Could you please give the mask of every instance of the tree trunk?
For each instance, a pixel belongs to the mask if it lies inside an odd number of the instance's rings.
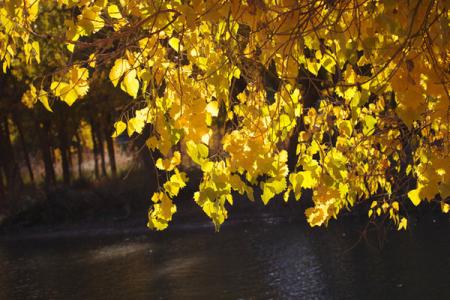
[[[0,212],[4,212],[6,210],[7,206],[6,195],[5,190],[4,179],[3,172],[4,174],[3,166],[1,163],[0,168]]]
[[[97,132],[98,143],[98,147],[101,160],[101,166],[102,174],[105,178],[107,175],[106,170],[106,166],[104,148],[104,142],[102,133],[101,128],[97,128],[96,132]]]
[[[7,183],[5,173],[6,175],[6,165],[5,167],[6,162],[4,160],[5,157],[4,152],[3,140],[4,140],[3,136],[3,132],[1,124],[0,125],[0,201],[1,199],[0,206],[0,210],[6,212],[8,208],[7,187]]]
[[[36,122],[36,127],[38,128],[40,144],[43,162],[44,162],[45,174],[45,189],[47,193],[52,185],[56,182],[55,170],[54,169],[51,150],[51,147],[48,135],[50,131],[50,125],[48,121],[44,121],[42,125]]]
[[[107,148],[109,159],[112,176],[115,177],[117,176],[117,166],[116,162],[115,153],[114,141],[112,137],[111,138],[111,133],[110,131],[106,129],[107,127],[111,125],[107,125],[104,131],[104,132],[106,138]],[[113,118],[112,120],[112,115],[113,114],[109,113],[106,119],[108,124],[112,124]]]
[[[114,143],[112,137],[107,133],[105,133],[106,138],[107,148],[109,159],[112,177],[116,177],[117,175],[117,169],[116,165],[115,154]]]
[[[69,167],[70,177],[72,177],[73,167],[73,162],[72,151],[72,146],[71,137],[68,137],[71,139],[68,139],[68,145],[67,152]]]
[[[64,184],[70,184],[70,169],[68,152],[67,131],[66,133],[65,122],[61,119],[59,126],[59,134],[58,132],[59,143],[61,155],[61,159],[63,175],[63,180]]]
[[[14,152],[11,141],[10,136],[10,131],[8,122],[8,118],[5,116],[3,119],[3,132],[2,137],[3,145],[3,153],[2,157],[4,161],[6,182],[7,189],[10,201],[10,207],[14,210],[14,204],[11,200],[16,198],[20,189],[23,184],[23,182],[20,174],[20,170],[17,163],[15,159]]]
[[[24,153],[25,162],[27,167],[30,179],[30,181],[33,186],[35,185],[34,176],[33,170],[31,164],[28,149],[25,140],[23,132],[23,128],[19,118],[15,115],[14,120],[17,126],[22,149]]]
[[[290,173],[295,171],[293,170],[295,170],[298,159],[296,152],[298,144],[298,137],[302,124],[297,123],[297,124],[294,129],[292,135],[289,137],[288,142],[287,148],[288,156],[288,168]],[[298,119],[297,117],[297,122],[302,122],[299,117]]]
[[[98,148],[97,141],[95,136],[95,132],[94,128],[95,125],[92,119],[91,121],[91,133],[93,145],[93,155],[95,170],[95,178],[98,179],[99,179],[99,169],[97,157],[98,157]]]
[[[77,151],[78,169],[78,175],[79,179],[82,179],[83,177],[82,169],[83,159],[83,148],[81,142],[81,140],[78,133],[76,133],[75,138],[76,136],[77,147]]]
[[[152,154],[149,149],[149,148],[144,145],[146,141],[150,135],[150,126],[146,125],[148,126],[145,126],[141,134],[136,138],[134,142],[134,146],[139,152],[138,154],[141,160],[142,161],[146,171],[148,172],[149,176],[153,176],[155,172],[155,166],[154,162],[152,158]]]

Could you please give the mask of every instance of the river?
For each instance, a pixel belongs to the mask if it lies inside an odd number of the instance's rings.
[[[259,221],[225,225],[218,234],[208,225],[176,226],[163,233],[150,232],[142,228],[121,230],[72,231],[48,234],[19,234],[0,237],[0,299],[198,299],[450,299],[450,223],[446,219],[430,220],[414,226],[407,232],[400,233],[392,232],[384,237],[384,245],[381,250],[373,239],[366,240],[348,224],[333,221],[327,229],[308,228],[302,222],[286,222],[276,219],[266,218]]]

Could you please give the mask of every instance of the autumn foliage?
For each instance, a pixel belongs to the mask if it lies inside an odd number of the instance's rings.
[[[186,185],[189,176],[180,167],[187,158],[202,171],[202,179],[193,199],[218,228],[228,218],[227,209],[237,194],[267,203],[277,196],[285,201],[300,200],[303,191],[311,188],[314,205],[305,211],[310,226],[322,225],[358,204],[368,202],[368,217],[390,219],[398,229],[407,228],[405,206],[410,202],[417,206],[423,202],[439,202],[443,212],[448,214],[450,193],[449,18],[448,1],[340,0],[335,1],[251,0],[246,1],[200,0],[145,1],[129,0],[112,1],[102,0],[6,0],[0,2],[0,62],[5,73],[25,65],[36,66],[44,59],[42,50],[52,43],[63,45],[48,54],[61,56],[61,64],[51,72],[28,71],[28,90],[21,100],[30,107],[40,101],[49,112],[56,101],[64,101],[68,106],[88,95],[92,80],[106,81],[130,96],[129,104],[115,123],[111,135],[140,135],[147,126],[152,130],[146,146],[161,156],[154,162],[157,168],[167,173],[166,180],[151,198],[148,226],[161,231],[167,227],[177,209],[173,200]],[[50,33],[44,25],[49,13],[59,17]]]

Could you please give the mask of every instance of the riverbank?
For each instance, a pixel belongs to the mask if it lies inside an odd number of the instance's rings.
[[[114,178],[110,177],[97,182],[79,181],[69,186],[60,185],[55,187],[46,194],[40,189],[29,192],[18,204],[18,208],[8,216],[5,216],[0,224],[0,232],[18,232],[36,227],[40,228],[70,225],[75,224],[106,224],[113,227],[117,224],[134,222],[140,226],[146,227],[147,219],[147,212],[152,203],[150,199],[152,194],[157,190],[156,178],[154,172],[139,169],[132,172],[122,174]],[[260,201],[252,202],[236,193],[233,206],[228,206],[230,217],[235,217],[240,219],[253,218],[259,215],[270,215],[291,218],[304,216],[305,203],[301,203],[293,201],[286,203],[281,199],[275,199],[266,206]],[[188,184],[174,200],[177,206],[177,212],[174,216],[173,224],[194,222],[195,223],[211,223],[200,207],[193,202],[193,195],[200,181],[200,174],[194,169],[188,169],[190,180]]]
[[[148,204],[149,195],[156,189],[153,183],[151,176],[141,169],[130,173],[123,173],[115,178],[110,177],[92,182],[79,180],[69,185],[57,185],[46,193],[38,188],[28,191],[17,200],[16,209],[3,216],[3,220],[0,224],[0,230],[6,231],[37,226],[52,226],[62,224],[79,223],[95,221],[101,221],[126,219],[135,212],[144,210]]]
[[[0,235],[12,238],[29,237],[33,238],[87,236],[100,234],[104,235],[117,234],[143,234],[150,231],[146,226],[147,220],[147,212],[151,204],[150,196],[157,189],[155,175],[145,170],[136,170],[132,172],[122,174],[116,178],[110,178],[93,183],[83,182],[77,182],[70,186],[57,186],[44,197],[42,192],[33,195],[37,198],[31,201],[15,214],[3,219],[0,223]],[[281,223],[297,223],[307,227],[304,213],[305,209],[311,206],[311,196],[306,191],[300,201],[291,200],[286,203],[281,197],[277,197],[265,205],[259,200],[252,202],[245,198],[236,195],[233,207],[228,205],[229,217],[222,226],[232,226],[236,224]],[[174,201],[177,206],[177,212],[174,216],[168,230],[206,228],[214,233],[214,227],[211,221],[195,203],[192,198],[200,179],[199,174],[191,170],[189,184]],[[355,231],[378,230],[384,232],[397,231],[391,223],[377,224],[369,224],[366,207],[370,203],[363,203],[350,212],[342,211],[337,220],[330,220],[331,224],[344,222],[351,223]],[[409,227],[414,226],[424,220],[429,223],[433,220],[449,221],[449,217],[440,213],[438,208],[422,210],[418,207],[412,210],[409,218]]]

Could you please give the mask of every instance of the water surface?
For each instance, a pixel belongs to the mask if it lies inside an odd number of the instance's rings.
[[[210,226],[197,226],[177,227],[163,233],[154,233],[141,230],[122,232],[101,231],[90,234],[8,237],[0,238],[0,299],[272,299],[450,299],[450,226],[448,221],[429,222],[420,225],[405,234],[389,234],[381,252],[372,241],[358,241],[362,234],[352,231],[351,226],[333,223],[327,230],[307,228],[304,224],[279,222],[268,218],[255,224],[247,223],[224,226],[217,235]]]

